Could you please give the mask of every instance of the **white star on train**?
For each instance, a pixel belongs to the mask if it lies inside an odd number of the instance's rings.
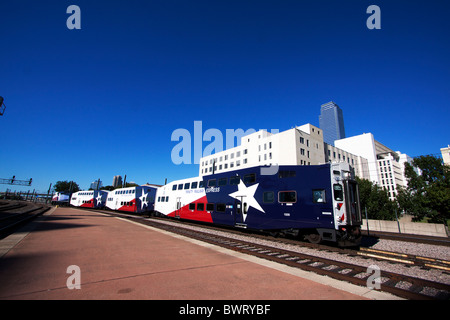
[[[101,205],[102,201],[102,196],[100,192],[99,191],[97,198],[96,197],[97,203],[97,205]]]
[[[249,187],[248,187],[244,184],[242,180],[241,179],[237,189],[239,190],[228,195],[240,201],[243,200],[244,203],[247,203],[248,208],[252,207],[264,213],[266,212],[262,209],[262,208],[258,202],[254,197],[255,192],[259,185],[259,183],[253,185]],[[245,214],[244,214],[243,213],[244,223],[247,215]],[[240,198],[242,197],[246,197],[244,199]]]
[[[143,209],[144,205],[148,206],[148,202],[147,197],[148,193],[145,193],[145,195],[143,190],[142,196],[139,197],[139,198],[141,202],[141,209]]]

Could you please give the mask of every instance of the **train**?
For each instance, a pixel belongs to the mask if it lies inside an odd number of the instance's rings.
[[[89,208],[102,208],[105,206],[108,193],[107,191],[99,190],[91,190],[87,191],[80,191],[73,193],[70,199],[70,205],[78,207]]]
[[[107,198],[105,206],[109,209],[114,210],[130,212],[136,213],[153,212],[154,210],[154,205],[157,188],[156,186],[135,186],[133,187],[123,188],[114,190],[109,192]]]
[[[280,235],[298,237],[313,243],[332,242],[340,246],[356,246],[360,245],[362,219],[360,207],[358,186],[351,167],[347,162],[316,165],[280,165],[276,174],[266,175],[263,166],[258,166],[173,181],[162,186],[141,186],[117,189],[109,192],[101,190],[82,191],[72,194],[70,205],[79,207],[100,208],[137,213],[149,213],[154,215],[263,232],[276,236]]]
[[[267,232],[273,235],[288,235],[302,238],[314,243],[325,241],[335,242],[340,246],[358,246],[361,240],[361,228],[362,220],[360,207],[358,186],[349,163],[329,163],[328,164],[304,166],[300,165],[279,166],[276,174],[266,175],[260,166],[174,181],[158,188],[156,195],[155,210],[157,214],[175,218]]]

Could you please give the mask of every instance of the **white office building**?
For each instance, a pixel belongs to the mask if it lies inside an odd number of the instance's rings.
[[[367,170],[367,160],[361,157],[324,143],[323,138],[323,130],[310,124],[306,124],[285,131],[274,134],[265,130],[261,130],[248,135],[241,138],[239,146],[201,158],[200,160],[199,175],[202,176],[214,173],[219,173],[239,169],[262,165],[268,166],[281,165],[314,165],[323,164],[327,162],[348,162],[355,170],[355,174],[362,177]]]
[[[447,146],[449,147],[442,148],[440,149],[442,156],[444,164],[450,165],[450,145]]]
[[[398,190],[397,186],[407,186],[407,181],[404,172],[404,166],[405,162],[412,163],[412,158],[398,151],[396,152],[375,140],[373,134],[369,133],[364,134],[335,141],[335,146],[341,149],[362,157],[367,159],[367,167],[363,173],[363,176],[376,183],[387,190],[391,199],[396,197]]]

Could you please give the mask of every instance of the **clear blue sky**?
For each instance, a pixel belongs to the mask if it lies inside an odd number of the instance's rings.
[[[218,0],[162,0],[94,1],[80,0],[26,1],[4,0],[0,2],[0,95],[5,98],[6,112],[0,119],[0,178],[33,179],[33,188],[44,192],[58,180],[74,180],[83,188],[88,188],[91,181],[100,178],[105,185],[112,184],[113,175],[127,175],[127,181],[162,184],[167,177],[169,181],[198,175],[198,164],[176,165],[171,162],[171,150],[178,143],[171,141],[171,134],[178,127],[193,132],[194,121],[203,121],[203,131],[214,127],[225,133],[226,129],[286,129],[307,123],[319,125],[320,104],[333,100],[343,109],[347,137],[370,131],[384,145],[412,156],[441,153],[439,149],[450,143],[450,61],[450,1],[438,0],[405,1],[353,0],[340,1]],[[66,8],[73,3],[81,8],[81,30],[68,30]],[[381,8],[381,30],[368,30],[366,8],[373,3]],[[27,190],[16,186],[0,185],[0,189]]]

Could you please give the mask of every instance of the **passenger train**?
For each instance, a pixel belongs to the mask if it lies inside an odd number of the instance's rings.
[[[303,237],[314,244],[325,240],[335,242],[342,246],[358,245],[361,238],[361,227],[362,222],[357,184],[353,177],[349,163],[330,163],[322,165],[302,166],[298,165],[288,166],[279,166],[277,175],[261,175],[261,167],[254,167],[175,181],[161,187],[157,190],[155,208],[156,213],[166,216],[183,219],[264,231],[273,234],[287,234]]]
[[[101,190],[91,190],[87,191],[81,191],[73,193],[70,201],[70,205],[79,207],[92,208],[101,208],[105,206],[106,201],[108,192]]]
[[[107,198],[106,203],[106,207],[112,210],[127,211],[127,212],[142,213],[148,211],[153,212],[157,186],[136,186],[135,187],[123,188],[114,190],[109,192]]]
[[[141,186],[118,189],[109,192],[101,190],[82,191],[72,194],[70,205],[79,207],[100,208],[138,213],[149,212],[162,216],[267,232],[273,235],[283,234],[301,237],[313,243],[318,243],[323,240],[334,242],[341,246],[354,246],[360,244],[362,219],[360,210],[358,188],[349,163],[329,163],[327,164],[305,166],[301,165],[279,166],[276,175],[264,175],[261,165],[254,167],[174,181],[162,186]]]

